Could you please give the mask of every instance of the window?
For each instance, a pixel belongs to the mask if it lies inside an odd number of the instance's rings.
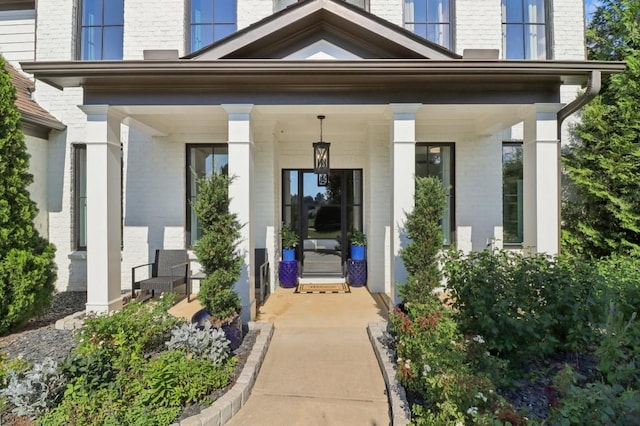
[[[450,4],[450,0],[404,0],[404,27],[418,35],[428,40],[450,49],[452,46],[451,24],[452,18],[452,8]]]
[[[190,29],[191,51],[196,51],[237,31],[237,19],[236,0],[191,0],[190,25]]]
[[[454,155],[454,144],[449,143],[416,144],[415,173],[417,177],[438,177],[441,181],[445,190],[446,197],[445,204],[445,209],[441,223],[443,231],[444,245],[451,245],[453,238],[453,231],[455,228],[455,197],[454,166],[455,162]]]
[[[228,149],[226,145],[220,144],[199,144],[195,145],[187,145],[187,203],[186,226],[187,242],[189,246],[194,246],[202,235],[202,231],[199,226],[197,217],[190,204],[195,201],[198,194],[198,187],[197,178],[207,177],[214,173],[219,173],[228,174]]]
[[[86,250],[87,246],[87,181],[86,158],[86,145],[77,144],[73,146],[73,153],[74,157],[73,161],[74,167],[73,171],[74,187],[74,245],[76,250]]]
[[[545,0],[502,0],[502,14],[503,58],[508,59],[521,59],[544,60],[549,58],[548,39],[547,13]]]
[[[124,0],[81,0],[80,60],[119,60],[123,58],[123,39],[124,17]]]
[[[503,144],[502,154],[503,172],[503,238],[505,244],[521,244],[523,241],[523,151],[521,143],[508,142]]]

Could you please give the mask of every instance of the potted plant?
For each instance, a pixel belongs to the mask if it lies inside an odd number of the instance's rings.
[[[350,254],[351,260],[365,260],[366,242],[366,234],[359,230],[354,229],[351,233],[350,238]]]
[[[295,248],[298,244],[299,238],[297,234],[293,228],[289,226],[284,226],[280,232],[282,244],[283,251],[282,256],[284,261],[295,261]]]
[[[195,314],[193,320],[199,315],[200,322],[208,315],[208,319],[215,326],[224,330],[234,350],[242,342],[242,323],[240,319],[241,303],[240,298],[233,288],[240,277],[243,260],[237,249],[242,225],[238,222],[236,214],[230,212],[229,205],[228,187],[233,179],[223,174],[214,173],[209,177],[197,179],[198,195],[192,206],[198,218],[202,234],[194,249],[200,264],[206,276],[201,282],[200,291],[198,297],[206,312]]]

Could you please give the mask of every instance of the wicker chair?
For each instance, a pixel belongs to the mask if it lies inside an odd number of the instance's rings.
[[[150,290],[153,298],[155,290],[163,292],[173,292],[178,287],[185,285],[185,294],[188,298],[190,294],[190,271],[188,255],[186,250],[156,250],[155,257],[155,262],[136,266],[132,268],[132,297],[135,297],[135,289]],[[136,269],[151,266],[151,273],[148,278],[136,281]]]

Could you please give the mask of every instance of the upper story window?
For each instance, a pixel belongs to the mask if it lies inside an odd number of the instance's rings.
[[[452,16],[451,0],[404,0],[404,27],[418,35],[428,40],[450,49],[452,45],[452,24],[451,26]]]
[[[125,0],[81,0],[80,60],[119,60],[123,58],[124,1]]]
[[[521,59],[544,60],[549,58],[547,2],[543,0],[502,0],[502,17],[503,55],[504,59]]]
[[[277,12],[286,8],[286,7],[290,6],[299,2],[299,0],[274,0],[274,12]],[[369,11],[369,0],[342,0],[348,3],[359,7],[365,10]]]
[[[237,9],[236,0],[191,0],[190,23],[190,35],[191,51],[196,51],[237,31]]]

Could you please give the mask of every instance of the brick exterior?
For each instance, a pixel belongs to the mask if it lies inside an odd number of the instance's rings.
[[[152,136],[123,124],[123,217],[122,288],[129,288],[131,267],[150,261],[156,248],[182,248],[185,243],[185,139],[175,135],[164,137]],[[85,142],[86,115],[76,106],[83,103],[82,89],[76,88],[60,91],[37,81],[35,96],[38,102],[67,126],[66,131],[51,135],[48,147],[46,175],[49,187],[47,191],[48,235],[57,248],[58,278],[58,290],[78,290],[86,287],[86,253],[76,251],[73,242],[73,144]],[[393,176],[390,139],[390,122],[387,116],[379,116],[365,128],[326,135],[332,142],[332,167],[364,169],[364,224],[369,240],[369,284],[372,291],[388,292],[388,229],[394,227],[388,200],[392,200]],[[501,151],[502,133],[479,136],[471,130],[421,124],[416,135],[419,141],[455,142],[456,168],[456,224],[472,231],[467,245],[474,249],[483,249],[502,221],[501,170]],[[310,142],[317,138],[316,130],[292,135],[278,133],[278,118],[253,124],[253,208],[257,213],[252,231],[256,249],[270,244],[266,239],[267,226],[279,227],[281,212],[281,169],[286,168],[310,168]],[[125,0],[124,59],[142,59],[144,49],[177,49],[181,55],[188,53],[188,2],[184,0]],[[38,0],[35,57],[37,61],[63,61],[76,59],[77,31],[77,0]],[[464,49],[501,49],[502,40],[500,0],[455,0],[454,48],[461,55]],[[583,0],[553,0],[553,53],[555,59],[584,60]],[[243,29],[274,12],[274,3],[269,0],[238,0],[238,28]],[[370,12],[397,25],[403,25],[403,0],[370,0]],[[562,98],[566,103],[575,97],[576,87],[562,89]],[[221,140],[216,136],[199,135],[202,141],[213,142]],[[44,156],[37,151],[34,157],[40,165]],[[44,205],[43,193],[38,191],[39,205]]]

